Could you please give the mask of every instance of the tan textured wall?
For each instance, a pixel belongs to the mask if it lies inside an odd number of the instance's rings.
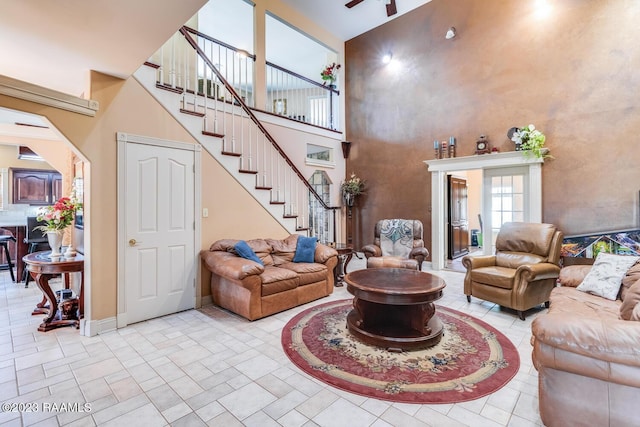
[[[543,221],[555,223],[567,234],[638,227],[639,150],[635,147],[640,124],[638,87],[640,83],[640,53],[637,40],[640,2],[629,0],[568,0],[549,2],[546,14],[536,8],[537,1],[471,0],[437,0],[346,43],[347,139],[354,142],[347,167],[368,180],[368,192],[359,202],[356,245],[368,243],[376,219],[387,217],[412,217],[424,220],[429,241],[431,177],[422,161],[433,158],[433,139],[443,140],[452,135],[458,138],[458,156],[474,154],[476,137],[484,133],[502,151],[514,149],[506,135],[508,128],[532,123],[547,134],[547,144],[556,160],[547,161],[543,168]],[[378,58],[386,51],[392,51],[396,67],[384,67]],[[459,35],[450,41],[444,38],[447,27],[454,25]]]
[[[0,106],[43,115],[49,119],[89,160],[86,194],[87,209],[86,225],[91,234],[91,252],[88,260],[91,264],[92,307],[92,321],[116,316],[117,263],[116,242],[117,184],[116,161],[116,131],[186,142],[194,142],[192,137],[133,79],[122,80],[97,73],[92,73],[91,98],[100,102],[100,109],[96,117],[92,118],[0,95]],[[283,237],[288,235],[246,192],[241,186],[227,175],[213,158],[203,151],[203,171],[202,194],[203,206],[210,208],[210,216],[202,222],[202,249],[208,248],[214,240],[227,237],[248,238],[267,235],[275,237]],[[202,295],[210,294],[207,278],[203,276]]]

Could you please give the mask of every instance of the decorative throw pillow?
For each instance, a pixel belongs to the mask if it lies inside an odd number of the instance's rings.
[[[639,306],[640,300],[640,280],[637,280],[627,291],[625,297],[620,307],[620,318],[624,320],[632,320],[632,315],[636,307]]]
[[[621,284],[622,279],[627,271],[639,258],[634,256],[617,255],[600,252],[597,257],[592,268],[583,281],[576,289],[585,292],[593,294],[611,300],[616,300]]]
[[[234,245],[234,249],[240,257],[254,261],[260,264],[260,265],[264,265],[262,261],[256,254],[249,246],[246,241],[242,240]]]
[[[293,262],[298,263],[314,263],[315,252],[317,241],[317,237],[310,237],[300,236],[297,241],[297,244],[295,254],[293,258]]]

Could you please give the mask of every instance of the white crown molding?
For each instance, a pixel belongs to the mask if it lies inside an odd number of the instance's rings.
[[[93,117],[99,109],[99,105],[98,101],[78,97],[8,77],[0,75],[0,94],[65,110]]]

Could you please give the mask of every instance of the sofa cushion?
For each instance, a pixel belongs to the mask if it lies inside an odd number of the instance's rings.
[[[583,292],[587,292],[611,300],[615,300],[620,290],[622,279],[628,270],[639,258],[634,256],[618,255],[601,252],[598,255],[591,269],[580,285],[576,289]]]
[[[271,256],[272,249],[270,245],[263,239],[252,239],[246,241],[249,246],[263,262],[264,266],[273,264],[272,254]]]
[[[588,293],[576,291],[576,288],[566,287],[555,287],[550,295],[550,306],[549,313],[558,314],[565,314],[570,317],[582,317],[590,319],[599,319],[604,322],[619,319],[621,301],[617,300],[613,301]]]
[[[327,279],[327,268],[324,264],[314,263],[300,263],[292,262],[279,265],[279,268],[290,270],[298,274],[300,286],[318,282]]]
[[[626,293],[625,298],[620,307],[620,318],[624,320],[632,320],[632,315],[636,306],[640,306],[640,280],[638,280],[631,286],[630,286]]]
[[[620,296],[619,294],[620,299],[624,301],[627,290],[637,281],[640,280],[640,260],[631,266],[625,275],[622,280],[622,285],[620,291]]]
[[[248,245],[262,261],[264,265],[272,265],[273,261],[270,254],[272,249],[263,239],[254,239],[246,241]],[[210,248],[210,251],[220,251],[236,253],[234,247],[239,241],[238,239],[222,239],[213,243]]]
[[[471,281],[507,289],[512,289],[516,270],[515,269],[496,266],[491,266],[487,267],[483,267],[471,270]]]
[[[317,237],[310,237],[300,236],[297,241],[296,250],[293,259],[293,263],[313,263],[317,241]]]
[[[237,254],[241,257],[250,260],[254,261],[264,266],[264,263],[248,245],[246,241],[241,240],[234,245],[234,249]]]
[[[540,256],[532,253],[517,252],[509,251],[501,251],[496,254],[496,265],[503,267],[515,269],[522,265],[544,263],[542,262],[547,262],[547,257]]]
[[[271,295],[296,288],[299,284],[299,279],[298,274],[291,270],[272,266],[266,266],[264,271],[260,276],[262,283],[262,290],[261,295],[264,296]]]
[[[274,265],[278,266],[284,263],[292,262],[294,257],[297,245],[297,241],[300,235],[296,234],[293,234],[282,240],[270,239],[265,239],[265,241],[271,248],[271,252],[274,264]]]

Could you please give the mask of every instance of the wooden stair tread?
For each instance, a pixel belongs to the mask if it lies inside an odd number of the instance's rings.
[[[238,153],[226,151],[222,151],[221,154],[230,156],[239,157],[243,154],[239,153]]]
[[[296,218],[299,216],[297,215],[283,215],[283,218],[287,219],[291,219]]]
[[[241,169],[239,171],[240,173],[251,174],[258,174],[258,172],[257,170],[253,170]]]
[[[156,87],[160,89],[169,91],[174,93],[181,94],[185,91],[182,89],[184,88],[174,87],[157,82],[156,85]]]
[[[202,131],[202,134],[205,135],[220,138],[224,138],[224,136],[225,135],[212,132],[206,131]]]
[[[152,63],[148,61],[145,61],[143,65],[148,66],[155,69],[161,68],[159,64]]]
[[[203,113],[199,112],[185,109],[181,108],[179,111],[182,113],[199,117],[203,117],[206,115]]]
[[[255,189],[258,190],[271,190],[274,188],[270,186],[269,187],[265,186],[264,186],[256,186]]]
[[[285,205],[285,202],[277,201],[270,201],[270,204],[275,205]]]

